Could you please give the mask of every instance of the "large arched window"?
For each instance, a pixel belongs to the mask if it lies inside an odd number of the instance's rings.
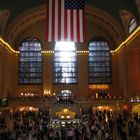
[[[135,18],[132,18],[129,23],[129,33],[130,33],[137,27],[137,23]]]
[[[55,45],[55,50],[53,63],[54,65],[54,84],[73,84],[77,83],[77,62],[76,51],[75,44],[72,42],[57,42]]]
[[[111,84],[112,75],[111,72],[112,74],[111,65],[111,56],[108,42],[102,39],[96,39],[92,41],[89,44],[89,67],[88,71],[89,75],[89,84]]]
[[[21,44],[21,47],[19,48],[20,52],[20,61],[19,68],[20,66],[19,71],[19,84],[41,84],[42,82],[42,58],[41,51],[42,49],[41,44],[39,40],[35,38],[29,38],[25,39]]]

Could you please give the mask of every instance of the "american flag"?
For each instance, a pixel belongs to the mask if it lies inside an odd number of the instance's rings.
[[[47,40],[48,42],[67,41],[80,42],[84,42],[85,40],[85,24],[84,13],[84,9],[85,1],[83,0],[48,0],[47,7],[47,29],[46,34]]]

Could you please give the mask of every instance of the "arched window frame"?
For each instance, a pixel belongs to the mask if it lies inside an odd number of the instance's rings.
[[[132,17],[129,22],[129,26],[128,30],[129,34],[131,33],[136,29],[137,25],[136,19],[133,17]]]
[[[111,84],[112,82],[112,72],[111,59],[110,48],[109,43],[104,39],[100,38],[96,38],[94,39],[89,42],[89,47],[88,45],[89,52],[88,75],[88,83],[91,84],[96,84],[94,85],[100,84],[98,85],[103,84]]]
[[[42,49],[42,45],[39,39],[32,37],[31,38],[27,38],[25,39],[21,42],[21,46],[19,48],[20,53],[19,64],[19,84],[42,84],[42,55],[41,53]]]

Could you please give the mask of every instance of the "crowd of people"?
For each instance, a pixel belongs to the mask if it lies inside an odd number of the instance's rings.
[[[15,111],[11,114],[9,116],[9,122],[7,122],[6,116],[0,114],[0,140],[129,140],[133,139],[137,140],[140,139],[140,118],[138,114],[138,113],[129,114],[126,112],[115,112],[104,110],[96,110],[92,112],[87,112],[82,114],[79,119],[81,120],[79,124],[76,125],[70,124],[65,123],[65,125],[60,125],[56,127],[57,126],[50,125],[50,117],[49,112],[45,111],[37,111],[39,112],[31,111]]]

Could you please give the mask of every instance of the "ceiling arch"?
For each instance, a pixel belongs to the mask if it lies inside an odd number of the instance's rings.
[[[134,0],[116,0],[86,0],[85,13],[86,11],[86,22],[92,24],[92,26],[96,27],[102,37],[104,37],[111,43],[113,47],[117,47],[117,45],[121,43],[128,35],[122,21],[122,17],[120,15],[120,11],[123,10],[130,11],[137,20],[138,21],[139,21],[138,17],[138,12],[136,4]],[[37,1],[31,0],[26,0],[22,1],[16,0],[8,1],[10,0],[1,0],[1,3],[0,10],[8,9],[9,13],[10,11],[9,19],[5,27],[5,31],[4,36],[8,41],[11,45],[17,47],[15,43],[16,41],[16,43],[20,41],[20,37],[24,32],[28,31],[29,28],[42,22],[46,23],[45,22],[46,16],[46,0],[41,0]]]
[[[110,43],[111,44],[115,47],[117,45],[124,39],[125,33],[124,35],[124,30],[120,23],[114,18],[111,16],[106,12],[102,10],[92,6],[86,6],[86,20],[87,24],[89,22],[101,31],[104,34],[101,34],[101,37],[103,37],[107,39]]]
[[[87,23],[91,23],[92,25],[97,27],[97,29],[101,31],[101,36],[106,34],[106,39],[111,43],[113,47],[117,46],[122,40],[124,37],[124,31],[120,23],[114,18],[107,13],[102,10],[92,6],[86,5],[85,11],[86,15],[86,21]],[[19,38],[23,32],[27,31],[28,29],[36,24],[38,24],[41,22],[45,22],[46,18],[46,7],[45,5],[41,5],[34,8],[29,9],[14,19],[8,26],[6,30],[6,34],[5,35],[8,41],[14,46],[16,46],[14,42],[18,42],[16,41],[21,39]],[[91,38],[87,38],[88,41]],[[44,28],[46,27],[41,27]]]
[[[138,15],[138,11],[136,3],[138,3],[137,0],[85,0],[86,4],[89,5],[96,7],[103,10],[107,12],[112,16],[116,18],[119,22],[121,22],[121,18],[120,18],[118,10],[119,12],[122,9],[124,9],[128,11],[130,11],[136,18],[140,17]],[[6,0],[1,0],[0,3],[0,10],[2,10],[9,9],[11,12],[11,14],[9,22],[28,9],[32,8],[37,6],[46,4],[46,1],[48,0],[21,0],[23,1],[15,0],[10,0],[12,1]]]

